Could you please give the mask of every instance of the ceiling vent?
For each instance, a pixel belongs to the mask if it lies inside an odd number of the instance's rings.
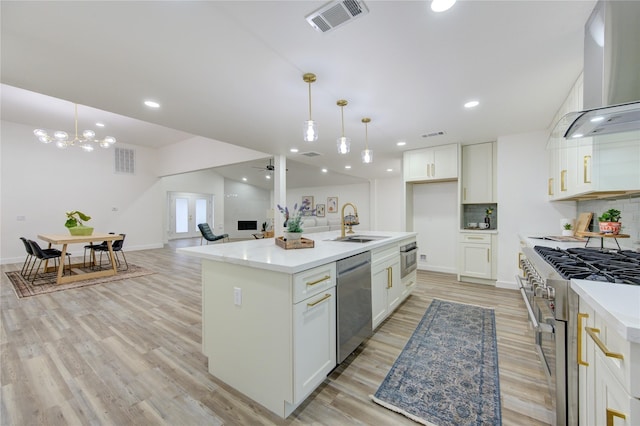
[[[299,154],[309,157],[313,157],[320,156],[321,154],[317,152],[309,151],[311,152],[306,152]]]
[[[438,131],[436,132],[427,133],[420,136],[424,137],[422,138],[426,138],[440,136],[447,134],[443,131]]]
[[[324,33],[328,32],[338,27],[359,17],[366,15],[369,11],[364,2],[356,0],[344,0],[340,1],[334,1],[329,3],[305,17],[308,23],[316,30]]]

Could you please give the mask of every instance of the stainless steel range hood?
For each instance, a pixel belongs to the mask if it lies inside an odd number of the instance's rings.
[[[585,26],[584,57],[584,111],[576,112],[563,117],[563,121],[569,124],[564,134],[564,138],[576,138],[640,130],[640,49],[638,45],[640,38],[640,1],[621,1],[599,0]]]

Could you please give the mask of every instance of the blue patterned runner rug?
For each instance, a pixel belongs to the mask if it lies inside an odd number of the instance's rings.
[[[439,426],[456,425],[501,425],[501,411],[495,319],[494,311],[490,309],[434,299],[408,342],[377,391],[372,400],[384,407],[402,414],[419,423]]]

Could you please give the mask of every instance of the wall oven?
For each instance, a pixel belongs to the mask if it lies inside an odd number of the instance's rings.
[[[403,278],[410,273],[417,269],[417,242],[411,242],[411,243],[404,245],[400,247],[401,267],[401,277]]]

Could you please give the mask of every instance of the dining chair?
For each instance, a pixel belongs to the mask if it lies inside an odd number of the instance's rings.
[[[124,270],[128,270],[128,263],[125,255],[123,250],[123,246],[126,234],[120,234],[122,237],[122,239],[113,241],[112,244],[112,250],[113,250],[117,266],[119,267],[121,263],[119,257],[118,259],[118,254],[121,254],[123,260],[126,266]],[[102,254],[109,251],[108,244],[107,246],[106,241],[104,247],[102,244],[94,246],[93,250],[100,252],[100,256],[98,266],[102,266]]]
[[[208,223],[202,223],[197,225],[201,233],[201,246],[203,242],[203,238],[209,242],[214,242],[219,240],[228,241],[229,239],[228,234],[214,235]]]
[[[33,271],[34,274],[31,282],[33,284],[38,275],[39,270],[43,260],[55,259],[54,260],[57,272],[58,266],[58,259],[61,257],[62,253],[60,250],[52,248],[42,249],[38,243],[32,240],[27,240],[32,250],[33,254],[39,261],[38,265],[34,272],[33,268],[35,265],[35,259],[32,265],[28,276],[30,276]],[[66,257],[70,259],[71,254],[66,252]],[[61,263],[65,260],[60,259]],[[64,273],[64,266],[63,271]]]
[[[28,241],[25,237],[20,237],[20,239],[23,243],[24,244],[27,255],[22,267],[20,274],[24,277],[27,270],[31,264],[31,261],[35,262],[36,258],[33,253],[33,251]]]
[[[85,245],[84,248],[83,263],[83,267],[86,267],[86,260],[87,250],[90,250],[90,254],[92,259],[93,259],[93,255],[92,251],[96,249],[98,247],[107,247],[107,241],[103,241],[102,243],[98,244],[93,244]],[[112,235],[116,233],[110,232],[108,233]]]

